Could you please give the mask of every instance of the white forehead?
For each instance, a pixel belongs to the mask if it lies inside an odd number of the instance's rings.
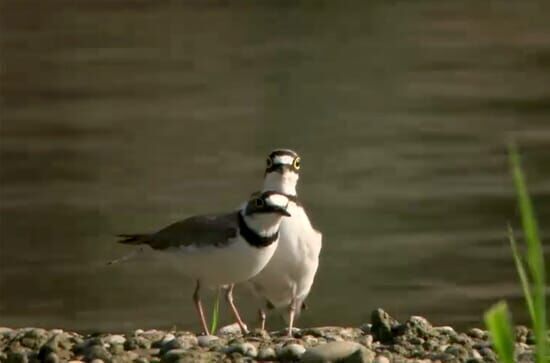
[[[289,155],[278,155],[273,158],[273,163],[276,164],[281,164],[292,165],[294,161],[294,157]]]
[[[275,206],[286,207],[289,201],[287,197],[283,195],[279,194],[273,194],[266,198],[266,203],[270,205]]]

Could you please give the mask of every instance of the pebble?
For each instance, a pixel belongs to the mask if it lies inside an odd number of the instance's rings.
[[[465,333],[457,333],[452,327],[434,327],[423,317],[414,316],[401,323],[379,308],[371,314],[371,324],[364,324],[359,328],[331,326],[308,328],[294,331],[294,337],[287,337],[285,329],[270,333],[257,329],[243,336],[236,324],[221,329],[222,336],[198,336],[187,331],[136,330],[128,334],[99,334],[83,335],[58,329],[46,330],[38,328],[15,329],[0,327],[0,363],[57,363],[61,362],[86,363],[159,363],[208,362],[212,361],[249,363],[258,361],[307,362],[358,362],[381,363],[395,362],[406,363],[426,363],[438,360],[442,363],[453,362],[478,363],[485,362],[495,362],[497,358],[486,331],[478,328],[470,329]],[[516,327],[516,348],[518,363],[534,362],[533,332],[525,327]]]
[[[84,355],[87,361],[92,361],[95,359],[103,360],[105,361],[109,361],[112,359],[112,355],[102,346],[98,345],[91,345],[91,346],[87,348]]]
[[[110,335],[106,337],[104,341],[109,344],[112,345],[113,345],[117,344],[122,345],[126,342],[126,338],[124,336],[116,334],[112,335]]]
[[[234,335],[241,334],[241,330],[238,324],[236,323],[232,323],[234,324],[227,325],[222,327],[218,330],[217,335]]]
[[[218,337],[214,335],[202,335],[198,337],[197,336],[198,345],[201,347],[210,347],[214,342],[218,342],[220,340],[219,337]]]
[[[176,362],[185,355],[187,351],[184,349],[174,349],[167,352],[163,355],[162,354],[161,362],[164,363],[174,363]]]
[[[259,350],[257,357],[258,360],[263,361],[270,361],[275,360],[277,356],[275,351],[274,349],[270,347],[266,347]]]
[[[307,349],[301,358],[301,362],[314,363],[343,362],[347,361],[360,362],[372,362],[374,358],[374,353],[360,344],[353,342],[330,342],[330,343]]]
[[[377,355],[379,356],[376,356],[373,362],[374,363],[390,363],[390,361],[388,357],[381,355]]]
[[[284,361],[293,361],[298,360],[302,357],[306,350],[302,345],[295,343],[291,343],[279,349],[276,353],[279,360]]]

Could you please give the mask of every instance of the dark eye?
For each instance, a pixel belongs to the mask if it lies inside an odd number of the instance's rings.
[[[259,198],[256,198],[254,202],[256,207],[260,208],[264,206],[265,203],[263,199]]]
[[[293,166],[296,170],[299,170],[300,169],[301,161],[300,157],[297,157],[294,159]]]
[[[268,157],[266,161],[266,168],[268,168],[268,169],[272,167],[273,165],[273,163],[272,159]]]

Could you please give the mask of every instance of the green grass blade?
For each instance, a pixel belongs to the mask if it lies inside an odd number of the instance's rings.
[[[219,320],[219,308],[220,294],[220,290],[218,287],[217,291],[215,303],[213,308],[211,326],[211,334],[215,335]]]
[[[508,231],[509,239],[516,267],[520,280],[526,302],[527,307],[532,321],[536,318],[534,308],[530,283],[526,272],[524,266],[522,259],[517,247],[517,243],[515,239],[513,229],[509,224]]]
[[[510,162],[516,188],[521,215],[523,230],[527,247],[527,263],[532,280],[533,302],[534,314],[533,327],[535,335],[536,345],[536,357],[537,362],[545,362],[547,346],[546,335],[546,326],[547,322],[546,317],[545,288],[545,269],[542,245],[539,237],[538,226],[531,200],[529,196],[524,175],[521,168],[520,158],[514,144],[510,145]]]
[[[499,302],[489,309],[485,314],[485,323],[489,331],[494,348],[499,357],[500,362],[505,363],[515,363],[514,354],[514,337],[508,309],[506,302]]]

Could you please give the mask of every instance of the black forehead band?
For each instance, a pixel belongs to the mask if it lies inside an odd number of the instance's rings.
[[[277,163],[278,164],[273,164],[269,167],[266,168],[266,173],[272,172],[282,168],[287,168],[288,170],[292,170],[296,172],[298,172],[298,170],[292,163],[292,165]]]

